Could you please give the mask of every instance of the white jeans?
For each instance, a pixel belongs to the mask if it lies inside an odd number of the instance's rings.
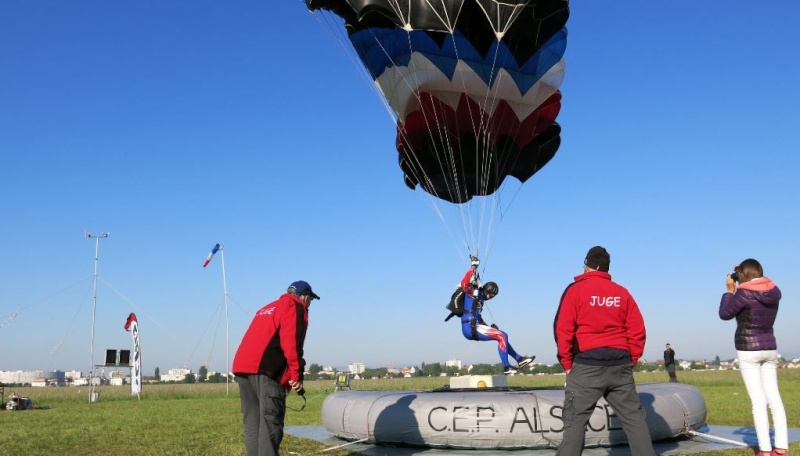
[[[770,409],[775,430],[775,448],[788,449],[788,436],[786,415],[778,387],[777,374],[778,356],[776,350],[764,350],[762,351],[737,351],[737,357],[739,361],[739,368],[752,404],[752,411],[760,451],[769,453],[772,449],[769,432],[770,428],[767,407]]]

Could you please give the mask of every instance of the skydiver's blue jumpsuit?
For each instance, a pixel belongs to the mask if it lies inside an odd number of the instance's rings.
[[[492,327],[486,324],[481,315],[483,304],[485,298],[481,290],[474,290],[474,284],[470,283],[474,274],[474,267],[471,267],[462,281],[462,287],[465,291],[464,300],[464,312],[461,318],[462,328],[462,333],[468,340],[485,341],[496,340],[498,344],[498,351],[503,367],[509,367],[509,355],[518,362],[522,357],[513,348],[509,342],[507,333],[501,330]],[[464,286],[465,280],[469,286]]]

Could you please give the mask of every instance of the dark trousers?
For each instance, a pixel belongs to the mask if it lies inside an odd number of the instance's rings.
[[[564,431],[556,456],[580,456],[583,450],[587,424],[598,400],[602,397],[609,403],[622,424],[632,454],[638,456],[655,456],[649,431],[645,419],[645,413],[641,406],[633,378],[633,369],[631,365],[613,366],[592,366],[581,364],[574,364],[567,378],[563,413]]]
[[[674,364],[669,364],[665,366],[667,372],[669,376],[670,382],[677,382],[676,372],[676,368]]]
[[[264,375],[251,374],[253,375],[236,375],[235,379],[239,386],[241,401],[241,409],[243,416],[243,435],[247,456],[279,456],[279,449],[283,436],[284,421],[286,409],[286,392],[277,382]]]

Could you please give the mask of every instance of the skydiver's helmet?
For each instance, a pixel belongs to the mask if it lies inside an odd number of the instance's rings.
[[[481,289],[483,295],[486,299],[490,299],[497,295],[499,291],[498,285],[494,282],[486,282]]]

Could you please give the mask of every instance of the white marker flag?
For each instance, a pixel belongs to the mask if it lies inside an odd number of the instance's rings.
[[[133,341],[134,350],[133,359],[131,365],[131,395],[135,394],[138,396],[141,392],[142,385],[141,378],[141,359],[139,337],[139,332],[137,319],[134,313],[130,313],[130,314],[125,325],[125,330],[131,332]]]

